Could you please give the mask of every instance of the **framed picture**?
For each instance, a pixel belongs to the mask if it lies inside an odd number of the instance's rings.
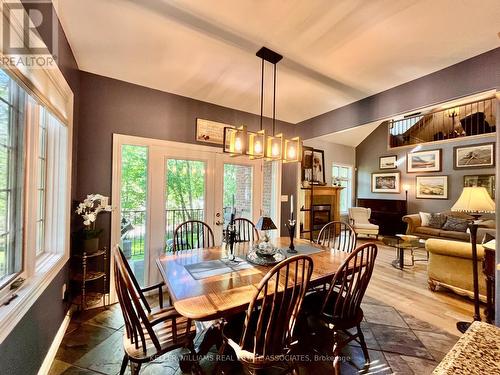
[[[324,151],[315,149],[314,148],[312,158],[312,184],[326,185],[325,176],[325,170]]]
[[[372,173],[372,193],[400,193],[400,172],[393,172],[391,173]]]
[[[303,151],[301,167],[301,180],[303,181],[312,182],[312,169],[313,147],[303,146]]]
[[[495,174],[483,174],[479,175],[464,175],[464,187],[485,187],[492,199],[495,199]]]
[[[420,151],[407,154],[407,173],[418,172],[437,172],[441,171],[441,149],[432,150]]]
[[[391,155],[389,156],[385,156],[379,157],[379,169],[383,170],[384,169],[396,169],[397,167],[397,156],[395,155]]]
[[[306,181],[311,184],[321,185],[325,185],[324,152],[323,150],[318,150],[311,147],[303,146],[303,156],[301,165],[302,171],[302,182]]]
[[[462,169],[491,168],[495,167],[495,142],[487,143],[465,146],[458,146],[454,147],[454,169]]]
[[[421,199],[448,199],[448,175],[442,175],[440,176],[416,176],[416,198]]]
[[[206,143],[214,144],[219,145],[223,145],[224,137],[224,127],[235,127],[230,125],[218,122],[197,118],[196,123],[196,141]]]

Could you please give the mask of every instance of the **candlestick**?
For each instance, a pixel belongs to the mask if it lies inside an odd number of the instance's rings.
[[[294,202],[293,195],[292,193],[291,198],[290,210],[291,216],[291,220],[293,220],[294,212]]]

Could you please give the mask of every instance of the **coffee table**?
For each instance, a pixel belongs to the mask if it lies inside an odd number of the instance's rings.
[[[414,266],[415,261],[423,261],[428,260],[428,252],[427,255],[427,259],[414,259],[414,250],[421,248],[425,248],[425,240],[418,237],[413,238],[409,240],[404,240],[398,236],[385,236],[382,240],[384,244],[388,246],[393,247],[397,250],[397,254],[396,259],[391,262],[392,266],[399,269],[403,270],[405,266]],[[404,255],[405,251],[409,251],[411,255],[411,264],[405,264],[404,259]]]

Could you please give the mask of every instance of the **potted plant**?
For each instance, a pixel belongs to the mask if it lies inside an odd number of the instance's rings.
[[[89,253],[95,252],[99,250],[99,236],[103,229],[96,229],[95,223],[98,215],[102,212],[108,212],[112,211],[112,207],[108,203],[109,198],[99,194],[90,194],[79,204],[75,212],[82,217],[84,225],[82,239],[83,237],[83,251]]]

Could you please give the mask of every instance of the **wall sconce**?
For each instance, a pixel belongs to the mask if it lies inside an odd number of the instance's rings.
[[[402,185],[404,192],[405,190],[406,200],[407,201],[408,199],[408,192],[410,189],[410,185],[408,184],[403,184],[403,187]]]

